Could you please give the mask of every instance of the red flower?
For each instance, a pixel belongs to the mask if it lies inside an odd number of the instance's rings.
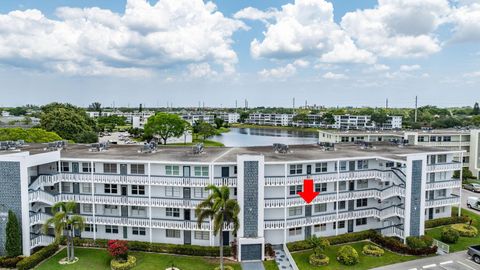
[[[107,250],[111,256],[117,259],[126,260],[128,257],[128,248],[127,241],[119,240],[109,240],[108,242],[108,246]]]

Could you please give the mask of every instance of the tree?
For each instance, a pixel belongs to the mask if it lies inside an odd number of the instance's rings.
[[[480,107],[478,102],[477,101],[474,105],[472,113],[474,115],[480,115]]]
[[[300,113],[298,114],[297,114],[292,118],[293,122],[299,122],[306,123],[308,120],[308,115],[305,113]]]
[[[249,118],[249,113],[247,112],[242,112],[240,113],[239,122],[241,123],[245,123],[248,118]]]
[[[462,170],[462,181],[465,181],[469,179],[474,179],[476,178],[471,171],[467,167],[463,167]],[[457,179],[461,178],[460,177],[460,172],[459,170],[454,172],[452,178]]]
[[[63,139],[54,132],[48,132],[42,129],[36,128],[25,129],[21,128],[0,128],[0,141],[12,141],[23,140],[29,143],[43,143],[61,140]]]
[[[377,126],[377,127],[381,127],[386,123],[388,119],[388,115],[383,111],[377,111],[372,114],[371,115],[371,120],[373,123],[374,121]]]
[[[224,270],[223,255],[223,230],[225,226],[233,225],[233,234],[235,235],[239,228],[239,220],[238,215],[240,211],[240,207],[235,199],[230,199],[230,191],[228,187],[224,186],[220,187],[220,188],[214,185],[210,185],[206,188],[211,194],[202,202],[197,206],[195,211],[196,213],[198,226],[201,226],[205,219],[210,219],[213,223],[213,231],[215,235],[219,235],[220,245],[220,269]]]
[[[104,116],[97,118],[97,122],[99,125],[100,126],[111,126],[113,130],[116,126],[122,126],[126,125],[126,117],[122,116],[115,115],[111,115],[109,116]]]
[[[314,235],[306,241],[308,241],[308,242],[313,248],[315,256],[320,256],[323,251],[324,251],[326,247],[330,246],[330,242],[328,240],[321,238],[320,238],[315,235]]]
[[[8,110],[10,114],[15,116],[19,116],[27,114],[27,109],[24,107],[14,107],[16,108],[12,108]]]
[[[51,103],[42,107],[42,111],[40,119],[40,127],[48,131],[56,132],[58,135],[67,140],[72,140],[78,143],[90,143],[98,141],[98,138],[90,133],[87,136],[83,135],[87,132],[94,132],[96,125],[94,120],[90,118],[82,108],[76,107],[70,104]]]
[[[75,259],[74,252],[74,246],[73,239],[75,231],[76,230],[82,231],[85,226],[85,222],[83,217],[79,215],[74,214],[77,204],[73,201],[68,202],[59,202],[55,203],[52,207],[52,211],[53,217],[49,218],[45,223],[43,227],[44,232],[47,233],[50,227],[53,226],[55,234],[56,241],[59,241],[61,236],[66,236],[67,248],[67,261],[72,261]]]
[[[203,138],[203,140],[216,134],[216,131],[214,127],[210,124],[206,122],[202,121],[198,124],[197,128],[198,132]]]
[[[13,211],[9,210],[8,215],[8,220],[6,226],[6,236],[5,249],[7,257],[14,257],[18,256],[22,254],[21,231],[16,215]]]
[[[223,119],[219,118],[214,118],[214,122],[216,126],[217,129],[221,129],[219,128],[223,127],[225,121]]]
[[[101,103],[97,102],[93,102],[90,106],[89,104],[89,109],[90,109],[99,113],[99,117],[102,116],[102,110]]]
[[[168,138],[174,137],[178,137],[184,134],[185,131],[189,128],[189,124],[179,116],[175,114],[161,113],[157,113],[157,114],[148,118],[147,122],[144,127],[145,131],[145,135],[150,136],[159,136],[163,141],[166,145]]]
[[[330,112],[326,112],[328,113],[323,114],[321,118],[322,122],[328,125],[331,125],[335,123],[335,119],[333,114]]]

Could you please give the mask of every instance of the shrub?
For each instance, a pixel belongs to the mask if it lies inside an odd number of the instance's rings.
[[[5,249],[7,257],[14,257],[18,256],[22,254],[21,232],[17,217],[13,211],[9,210],[8,213],[8,220],[6,226],[6,232],[5,230],[6,236]]]
[[[115,258],[116,261],[127,261],[127,258],[129,258],[128,254],[128,250],[127,241],[117,240],[109,240],[108,242],[108,246],[107,250],[111,256]]]
[[[418,249],[414,249],[404,244],[404,243],[393,237],[385,237],[377,233],[372,236],[370,240],[375,243],[387,249],[397,253],[404,254],[422,256],[435,254],[437,251],[437,246]]]
[[[425,228],[432,228],[447,225],[461,223],[465,223],[469,221],[470,219],[469,217],[465,216],[455,216],[451,217],[440,218],[436,219],[428,220],[425,222]]]
[[[359,257],[358,253],[352,246],[346,245],[341,247],[338,251],[337,256],[337,260],[341,263],[345,265],[354,265],[358,263],[359,261]]]
[[[478,235],[478,229],[473,226],[472,226],[465,224],[454,224],[450,226],[452,227],[451,228],[459,232],[459,235],[465,237],[474,237]]]
[[[370,256],[372,256],[379,257],[384,255],[384,250],[381,248],[375,245],[368,244],[363,247],[363,254]]]
[[[329,257],[323,254],[318,255],[312,254],[309,257],[309,263],[314,266],[325,266],[329,264]]]
[[[275,252],[271,244],[267,243],[266,245],[265,243],[265,253],[266,255],[271,257],[275,257]]]
[[[20,257],[21,256],[17,257],[0,257],[0,268],[16,268],[17,263],[21,261],[25,257]]]
[[[58,249],[58,245],[55,243],[41,249],[32,255],[21,260],[17,265],[18,270],[24,270],[33,268],[41,262],[54,254]]]
[[[452,244],[457,242],[460,235],[458,231],[455,230],[450,227],[446,227],[442,229],[441,235],[441,239],[443,242]]]
[[[228,265],[224,265],[224,270],[234,270],[234,268],[233,267]],[[220,266],[216,266],[218,267],[215,267],[215,270],[220,270]]]
[[[362,241],[363,240],[370,239],[372,236],[378,234],[372,230],[365,231],[357,232],[345,234],[334,236],[321,238],[329,241],[330,245],[337,245],[352,242]],[[308,240],[300,241],[292,242],[287,244],[288,249],[292,252],[306,250],[314,248]]]
[[[136,258],[133,256],[128,256],[128,259],[126,260],[121,261],[116,259],[112,259],[110,263],[111,269],[114,270],[128,270],[136,266]]]
[[[412,236],[408,237],[407,237],[406,241],[407,245],[408,246],[413,249],[422,249],[427,248],[432,246],[433,242],[433,238],[429,236],[423,236],[419,237]]]

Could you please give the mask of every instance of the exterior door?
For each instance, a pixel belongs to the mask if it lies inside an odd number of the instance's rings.
[[[429,219],[433,219],[434,208],[429,208]]]
[[[191,245],[191,231],[189,231],[185,230],[184,233],[184,245]]]
[[[348,211],[354,211],[354,208],[355,200],[349,200],[348,203]]]
[[[305,229],[305,239],[307,239],[311,238],[311,231],[312,227],[310,226],[306,226]]]
[[[128,206],[121,206],[121,213],[122,217],[128,217]]]
[[[312,205],[306,205],[305,208],[305,216],[307,217],[311,217],[312,215]]]
[[[127,164],[120,164],[120,174],[123,175],[127,175]]]
[[[311,165],[307,165],[307,175],[311,175],[312,171],[312,166]]]
[[[77,162],[72,162],[72,172],[75,173],[79,173],[79,163]]]
[[[355,188],[355,182],[353,181],[349,181],[349,191],[353,191]]]
[[[128,194],[128,189],[127,185],[121,185],[121,195],[123,196],[127,196]]]
[[[191,220],[191,210],[189,209],[184,209],[184,220],[188,221]]]
[[[184,166],[183,169],[183,176],[187,178],[191,176],[190,171],[190,166]]]
[[[349,171],[354,171],[355,169],[355,161],[349,161]]]
[[[184,187],[183,190],[183,198],[186,199],[190,199],[191,197],[191,188],[187,187]]]
[[[79,194],[79,185],[81,184],[77,183],[73,183],[73,193],[75,194]]]
[[[128,227],[123,227],[123,238],[126,239],[128,238]]]
[[[353,224],[354,220],[348,220],[348,233],[354,232],[353,231]]]
[[[221,173],[222,173],[221,177],[224,178],[228,178],[230,176],[229,169],[231,168],[227,167],[222,167]]]
[[[224,231],[223,234],[223,245],[225,246],[229,246],[230,244],[230,236],[229,231]]]

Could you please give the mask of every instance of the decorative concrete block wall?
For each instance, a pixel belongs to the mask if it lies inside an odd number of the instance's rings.
[[[20,225],[21,223],[21,191],[20,186],[21,188],[20,180],[21,182],[20,171],[20,162],[0,162],[0,211],[8,212],[8,210],[12,210],[16,215]],[[4,255],[5,251],[4,249],[5,245],[6,237],[5,238],[6,220],[4,221],[0,220],[0,256]]]
[[[258,236],[258,174],[259,166],[258,161],[245,161],[244,165],[244,221],[244,237],[250,238],[254,238]]]

